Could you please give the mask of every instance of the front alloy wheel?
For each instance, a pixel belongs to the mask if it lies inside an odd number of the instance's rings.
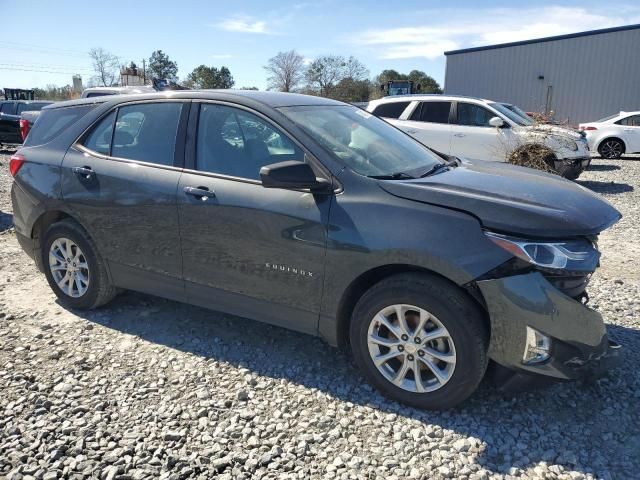
[[[452,377],[456,364],[456,354],[454,342],[446,328],[436,317],[420,307],[403,304],[396,304],[382,309],[371,321],[368,334],[368,350],[372,360],[379,372],[388,380],[401,389],[416,393],[432,392],[444,386]]]
[[[49,252],[49,266],[53,279],[61,290],[67,295],[73,298],[78,298],[84,295],[88,290],[90,278],[89,266],[86,258],[79,246],[70,239],[62,237],[55,240],[51,245]]]
[[[488,363],[487,351],[489,339],[489,331],[483,312],[469,295],[455,284],[441,277],[425,272],[411,272],[390,276],[376,283],[360,297],[353,311],[349,328],[349,339],[354,359],[368,381],[389,398],[420,408],[442,409],[454,406],[468,398],[481,381]]]

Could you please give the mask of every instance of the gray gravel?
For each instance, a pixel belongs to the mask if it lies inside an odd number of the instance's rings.
[[[605,195],[626,217],[602,237],[603,265],[589,288],[593,306],[603,312],[613,337],[625,345],[626,364],[593,384],[563,384],[530,393],[506,396],[487,383],[458,410],[436,413],[408,408],[387,400],[368,387],[347,356],[323,344],[320,340],[263,324],[134,293],[125,293],[105,309],[92,312],[69,312],[58,305],[45,280],[19,248],[12,230],[7,157],[0,159],[0,437],[0,478],[16,479],[95,478],[105,479],[268,478],[383,478],[387,479],[468,478],[627,479],[640,477],[640,218],[640,159],[629,158],[618,161],[595,160],[593,169],[582,176],[581,184]]]

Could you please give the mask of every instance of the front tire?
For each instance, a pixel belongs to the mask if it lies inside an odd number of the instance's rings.
[[[412,273],[392,276],[376,284],[361,297],[354,310],[350,326],[350,341],[355,361],[371,384],[391,399],[419,408],[442,409],[453,407],[468,398],[476,389],[483,377],[487,366],[488,333],[481,311],[469,297],[455,285],[434,275]]]
[[[114,298],[117,292],[110,282],[105,263],[99,254],[92,240],[82,227],[69,218],[51,225],[45,233],[41,255],[47,281],[59,300],[66,308],[89,309],[96,308],[107,303]]]
[[[611,159],[619,159],[625,151],[624,143],[620,140],[616,139],[606,139],[600,144],[598,148],[598,152],[602,158]]]

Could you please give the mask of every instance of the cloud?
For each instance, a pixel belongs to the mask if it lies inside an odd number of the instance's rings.
[[[258,20],[251,17],[241,16],[237,16],[226,20],[216,25],[220,28],[227,31],[236,32],[258,34],[268,34],[272,33],[268,27],[266,21],[262,20]]]
[[[579,7],[568,7],[554,6],[530,8],[470,9],[457,9],[416,12],[414,16],[418,25],[401,26],[394,28],[365,30],[350,37],[352,43],[375,49],[379,58],[387,59],[418,58],[436,59],[446,51],[462,48],[511,42],[551,36],[636,23],[640,23],[640,6],[626,6],[618,8],[609,8],[607,13],[599,13]]]

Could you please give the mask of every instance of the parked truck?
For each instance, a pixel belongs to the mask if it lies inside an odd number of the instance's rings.
[[[412,80],[389,80],[386,84],[382,84],[380,87],[385,94],[385,96],[404,95],[409,95],[413,94],[420,93],[421,89],[421,84],[415,85]]]
[[[15,89],[4,89],[6,97],[10,98],[0,102],[0,143],[5,144],[22,144],[24,139],[28,133],[29,129],[36,117],[32,115],[25,115],[26,112],[34,112],[39,111],[45,106],[54,103],[49,101],[25,100],[11,99],[12,95],[6,93],[9,90],[17,90]]]

